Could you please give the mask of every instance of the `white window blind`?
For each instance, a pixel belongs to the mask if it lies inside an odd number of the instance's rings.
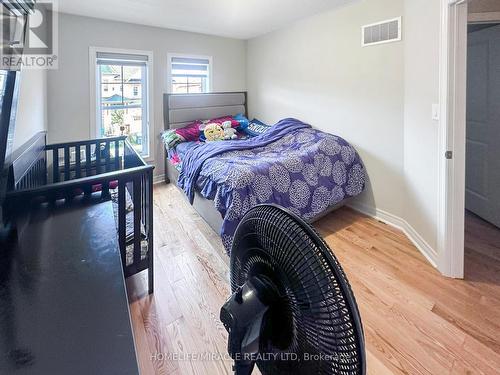
[[[122,65],[143,66],[147,65],[148,61],[148,56],[144,55],[120,54],[116,53],[112,53],[98,52],[97,55],[97,65],[112,65],[117,64]]]
[[[172,90],[173,93],[201,93],[209,91],[210,73],[210,61],[208,58],[186,57],[177,57],[173,56],[170,61]]]

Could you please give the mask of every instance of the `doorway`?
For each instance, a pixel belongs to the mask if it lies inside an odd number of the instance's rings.
[[[498,86],[490,85],[490,89],[485,89],[485,82],[489,83],[491,74],[497,76],[498,71],[490,72],[494,66],[486,66],[485,59],[481,60],[480,54],[494,55],[500,53],[495,46],[490,48],[490,42],[475,40],[492,31],[500,21],[500,1],[466,0],[441,0],[442,7],[441,54],[440,62],[441,110],[440,147],[443,157],[439,164],[439,204],[438,227],[439,269],[447,277],[464,278],[465,235],[466,221],[469,228],[472,224],[470,219],[485,216],[484,222],[495,221],[491,202],[487,204],[483,202],[483,208],[478,207],[478,197],[482,195],[487,202],[493,196],[495,180],[500,180],[497,161],[489,162],[493,148],[488,148],[494,143],[490,133],[485,134],[487,125],[482,127],[477,124],[495,122],[487,112],[493,107],[490,102],[492,95],[497,93]],[[475,216],[464,216],[467,196],[467,208],[476,212]],[[468,82],[467,72],[470,68],[469,75],[478,74],[474,82]],[[468,43],[477,43],[471,48],[476,50],[469,54]],[[468,58],[477,64],[468,64]],[[469,33],[478,33],[472,37]],[[492,113],[496,115],[497,108]],[[478,47],[482,42],[483,48]]]
[[[500,76],[500,22],[483,22],[481,23],[469,23],[468,27],[467,48],[467,79],[466,140],[465,208],[465,270],[481,263],[492,264],[500,261]]]

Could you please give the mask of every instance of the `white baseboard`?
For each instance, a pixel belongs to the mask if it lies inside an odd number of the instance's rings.
[[[153,176],[153,184],[158,184],[164,182],[165,178],[165,175],[163,174],[159,175],[157,175]]]
[[[433,266],[437,268],[437,253],[407,221],[397,216],[382,210],[371,207],[358,202],[353,202],[346,205],[353,209],[402,231],[411,241],[415,246]],[[163,183],[165,178],[164,174],[159,175],[155,175],[153,179],[153,184]]]
[[[382,210],[371,207],[358,202],[354,202],[347,205],[353,209],[402,231],[422,254],[429,261],[433,267],[437,268],[437,259],[438,259],[436,250],[432,248],[412,226],[405,220],[397,216]]]

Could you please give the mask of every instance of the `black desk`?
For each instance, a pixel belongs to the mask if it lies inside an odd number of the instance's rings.
[[[48,375],[66,374],[77,375],[111,375],[138,374],[138,370],[129,314],[128,305],[112,207],[110,202],[89,205],[83,202],[77,202],[69,207],[61,206],[50,208],[46,206],[32,213],[27,226],[17,244],[0,248],[0,374],[25,374]]]

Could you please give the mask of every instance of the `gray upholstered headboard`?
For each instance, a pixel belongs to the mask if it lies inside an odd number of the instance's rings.
[[[181,94],[164,94],[164,129],[175,129],[197,120],[207,119],[242,113],[247,116],[247,92],[228,92],[226,93]]]

